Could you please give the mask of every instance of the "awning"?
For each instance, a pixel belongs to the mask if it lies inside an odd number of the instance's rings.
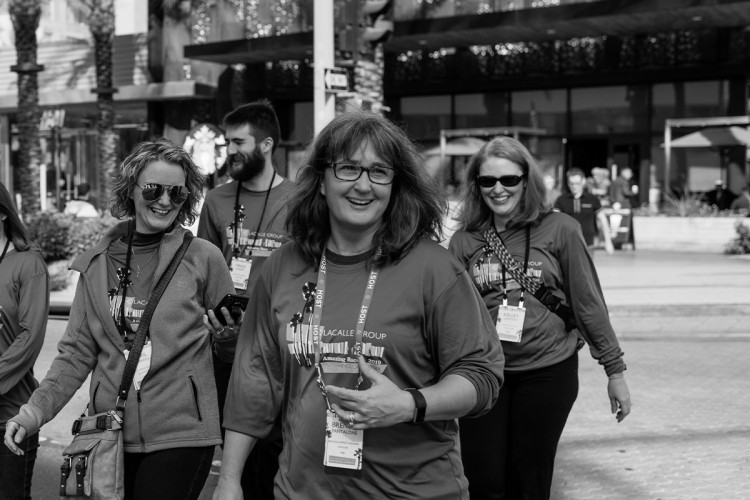
[[[671,148],[700,148],[730,146],[746,146],[750,145],[750,132],[747,128],[738,126],[727,126],[723,127],[706,128],[675,139],[671,141]]]
[[[142,85],[127,85],[118,87],[116,92],[113,96],[115,102],[134,102],[180,100],[203,99],[211,99],[215,97],[216,87],[189,80],[187,81],[175,81]],[[44,107],[50,107],[83,104],[92,104],[97,102],[97,95],[87,88],[85,89],[70,89],[58,91],[39,92],[39,106]],[[0,95],[0,112],[13,112],[17,110],[17,94]]]

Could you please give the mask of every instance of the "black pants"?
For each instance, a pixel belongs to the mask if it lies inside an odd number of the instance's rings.
[[[176,448],[147,453],[125,453],[124,470],[125,500],[197,500],[204,486],[210,470],[215,446],[204,447]]]
[[[489,413],[481,417],[460,419],[460,436],[463,462],[472,500],[492,499],[519,500],[544,500],[549,499],[557,446],[568,416],[578,393],[578,358],[577,353],[568,359],[552,366],[520,373],[504,371],[505,380],[497,403]]]
[[[22,500],[31,499],[32,475],[37,454],[39,433],[27,437],[18,444],[19,448],[24,451],[24,455],[18,456],[12,453],[4,444],[0,443],[0,500]],[[4,435],[6,427],[2,426],[0,430]]]

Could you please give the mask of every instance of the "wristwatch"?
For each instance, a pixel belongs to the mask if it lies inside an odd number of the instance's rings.
[[[420,423],[424,421],[426,410],[426,401],[422,393],[418,389],[414,388],[406,388],[404,390],[410,393],[414,400],[415,404],[415,411],[412,423]]]

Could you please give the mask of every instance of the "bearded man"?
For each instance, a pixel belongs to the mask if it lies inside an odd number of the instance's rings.
[[[237,295],[249,295],[258,277],[262,263],[272,251],[287,240],[284,225],[286,214],[286,203],[293,183],[277,173],[271,160],[280,140],[280,128],[277,116],[269,101],[262,100],[240,106],[226,115],[223,121],[228,146],[227,171],[234,181],[215,188],[207,193],[199,221],[198,236],[212,242],[222,250],[231,273]],[[273,499],[273,479],[278,469],[278,455],[282,448],[280,428],[277,424],[270,436],[257,445],[246,463],[242,479],[245,498]],[[214,356],[214,365],[221,416],[233,360],[224,359]]]

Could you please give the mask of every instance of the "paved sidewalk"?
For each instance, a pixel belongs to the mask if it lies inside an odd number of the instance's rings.
[[[663,500],[750,499],[750,423],[746,417],[750,408],[750,379],[746,372],[750,348],[750,260],[741,257],[635,252],[597,257],[597,264],[614,326],[621,339],[628,368],[626,374],[633,402],[632,414],[618,425],[609,411],[605,374],[584,349],[580,356],[580,392],[559,445],[552,498],[556,500],[610,500],[655,499]]]

